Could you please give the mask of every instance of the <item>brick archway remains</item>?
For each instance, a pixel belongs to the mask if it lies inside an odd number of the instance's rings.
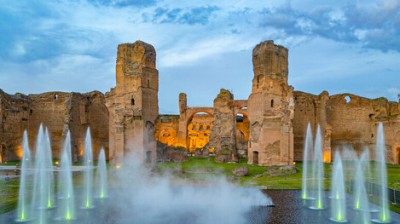
[[[185,110],[180,112],[179,128],[178,135],[178,145],[187,149],[188,149],[187,135],[188,131],[187,129],[189,124],[193,118],[195,114],[203,112],[213,116],[214,112],[214,111],[213,107],[187,107]]]

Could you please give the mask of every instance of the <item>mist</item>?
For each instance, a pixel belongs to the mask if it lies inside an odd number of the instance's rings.
[[[200,184],[175,178],[170,174],[157,174],[151,171],[137,159],[142,157],[131,154],[127,156],[119,169],[112,169],[110,172],[111,183],[110,196],[108,204],[109,212],[109,218],[116,223],[218,223],[229,223],[233,224],[250,223],[258,223],[262,220],[265,220],[265,214],[250,215],[251,211],[256,207],[272,205],[271,199],[262,193],[260,189],[252,188],[243,188],[227,181],[225,177],[221,176],[209,178]]]

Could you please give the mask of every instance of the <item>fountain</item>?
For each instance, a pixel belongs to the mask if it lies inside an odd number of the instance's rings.
[[[368,195],[365,186],[365,180],[364,176],[367,174],[368,175],[367,171],[369,166],[365,165],[370,163],[365,159],[369,158],[369,153],[367,148],[362,154],[355,164],[354,188],[353,193],[353,208],[361,213],[360,218],[361,223],[370,223],[370,212],[371,212],[368,199]]]
[[[379,200],[380,213],[373,213],[368,199],[365,182],[370,169],[369,153],[366,149],[357,160],[354,152],[350,150],[335,154],[332,176],[331,197],[330,207],[325,201],[324,180],[324,167],[322,157],[322,139],[320,127],[318,126],[314,148],[312,144],[311,127],[307,127],[303,169],[304,178],[302,191],[266,191],[262,192],[257,189],[243,189],[232,185],[223,178],[210,179],[203,185],[192,185],[176,179],[172,180],[168,175],[157,175],[146,168],[135,154],[126,157],[121,169],[111,169],[114,185],[113,189],[107,189],[107,168],[104,148],[100,150],[96,173],[96,186],[93,181],[93,156],[89,128],[85,139],[84,164],[81,168],[83,178],[81,191],[74,191],[72,176],[71,133],[67,132],[60,159],[57,194],[57,209],[48,209],[50,205],[55,205],[54,196],[48,189],[52,189],[53,168],[51,162],[50,140],[46,130],[42,125],[39,130],[36,146],[35,167],[33,199],[29,201],[30,190],[26,180],[29,169],[29,150],[26,132],[24,135],[24,151],[20,185],[19,208],[11,214],[12,218],[5,217],[5,222],[0,215],[0,223],[22,222],[32,220],[32,222],[41,224],[58,222],[63,223],[137,223],[212,223],[225,221],[229,217],[228,222],[237,224],[270,222],[277,223],[296,223],[300,220],[304,223],[326,223],[329,218],[334,222],[369,223],[373,217],[375,222],[386,222],[400,220],[400,215],[388,212],[388,205],[386,176],[380,175],[386,172],[384,158],[377,153],[377,172],[379,183],[380,195],[372,191]],[[354,178],[353,198],[345,193],[346,187],[345,176]],[[379,128],[377,151],[384,152],[383,130]],[[267,207],[272,204],[265,193],[276,196],[276,207],[272,210]],[[96,197],[102,199],[109,197],[113,200],[93,200],[93,189]],[[78,206],[82,204],[85,209],[75,210],[75,201]],[[298,209],[306,203],[310,209]]]
[[[336,151],[334,159],[333,171],[332,175],[331,188],[331,192],[333,197],[331,199],[331,220],[337,222],[347,222],[346,209],[346,199],[345,184],[343,170],[342,160],[340,154]]]
[[[55,207],[54,188],[54,176],[53,161],[51,145],[49,133],[47,127],[45,128],[44,141],[44,147],[46,160],[45,162],[45,166],[47,169],[47,173],[46,171],[47,177],[47,208],[51,208]]]
[[[311,175],[310,174],[310,161],[312,157],[312,153],[313,147],[312,142],[313,140],[310,122],[307,127],[306,137],[304,145],[303,160],[303,164],[302,169],[303,167],[302,174],[302,191],[301,195],[302,199],[310,199],[309,192],[308,193],[310,183],[309,179]]]
[[[38,223],[43,224],[47,223],[48,215],[47,209],[51,209],[55,207],[54,190],[54,171],[52,162],[52,158],[50,141],[48,132],[41,123],[39,128],[36,145],[36,150],[34,162],[34,179],[33,186],[32,209],[40,209],[37,215]]]
[[[324,200],[324,194],[323,190],[324,186],[324,167],[323,163],[322,146],[322,138],[321,133],[320,126],[318,125],[315,143],[314,150],[314,158],[312,163],[313,189],[313,197],[316,199],[313,201],[313,205],[309,208],[317,210],[325,209]]]
[[[30,206],[29,208],[30,203],[28,195],[28,180],[29,174],[28,172],[31,167],[31,159],[29,146],[28,141],[27,131],[24,131],[23,138],[23,155],[21,163],[20,181],[18,199],[17,218],[16,222],[23,222],[31,220],[31,211]]]
[[[52,155],[51,157],[50,142],[48,132],[44,130],[43,125],[40,125],[36,144],[35,164],[34,168],[35,172],[34,183],[34,192],[33,203],[36,203],[38,208],[43,209],[54,208],[54,192],[53,171],[53,166],[51,161]]]
[[[84,195],[83,208],[88,209],[94,208],[93,203],[93,195],[92,191],[93,183],[93,163],[92,146],[90,130],[88,127],[85,139],[84,154],[83,161],[84,159]]]
[[[97,169],[97,184],[98,188],[97,197],[101,199],[107,198],[108,197],[107,180],[107,170],[105,154],[104,149],[102,148],[99,155]]]
[[[71,165],[72,167],[71,152],[71,140],[70,133],[68,130],[66,137],[63,148],[60,165],[59,176],[59,188],[58,186],[60,200],[59,204],[60,204],[58,213],[59,213],[58,219],[67,221],[72,220],[76,218],[75,213],[75,209],[74,194],[72,176]]]
[[[375,149],[376,151],[376,161],[377,163],[375,167],[375,171],[376,181],[377,179],[380,186],[378,193],[379,203],[379,216],[377,220],[373,220],[374,222],[387,223],[391,222],[388,200],[387,180],[386,161],[385,157],[386,149],[384,135],[383,124],[379,122],[377,132],[377,137]]]

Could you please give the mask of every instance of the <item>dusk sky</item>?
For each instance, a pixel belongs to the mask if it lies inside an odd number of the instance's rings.
[[[400,93],[400,0],[357,1],[353,0],[310,0],[284,1],[228,0],[213,1],[209,0],[73,0],[0,0],[0,88],[9,93],[39,93],[51,91],[82,92],[98,90],[104,93],[115,86],[115,65],[117,44],[141,40],[151,44],[156,48],[160,83],[159,96],[160,113],[178,113],[178,93],[187,92],[189,106],[211,106],[221,87],[232,91],[236,99],[247,99],[251,89],[252,72],[251,53],[254,46],[262,41],[271,39],[289,49],[289,83],[297,90],[318,94],[326,89],[330,94],[343,93],[352,93],[370,98],[385,97],[396,102]]]

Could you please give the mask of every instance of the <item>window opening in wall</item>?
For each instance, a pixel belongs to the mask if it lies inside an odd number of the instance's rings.
[[[253,164],[259,164],[259,153],[256,151],[254,151],[253,154]]]
[[[58,98],[58,94],[55,94],[54,96],[54,100],[57,100]]]
[[[135,101],[133,97],[131,100],[131,105],[134,106],[135,105]]]
[[[400,163],[400,147],[397,147],[396,149],[397,157],[397,161],[399,165]]]
[[[345,98],[344,98],[346,103],[350,103],[351,99],[351,97],[349,96],[345,96]]]
[[[30,110],[30,115],[34,114],[33,113],[33,110],[31,108]]]
[[[271,103],[271,108],[275,107],[274,106],[274,100],[272,98],[270,105]]]
[[[244,118],[243,114],[237,114],[236,117],[236,122],[239,123],[243,122]]]

